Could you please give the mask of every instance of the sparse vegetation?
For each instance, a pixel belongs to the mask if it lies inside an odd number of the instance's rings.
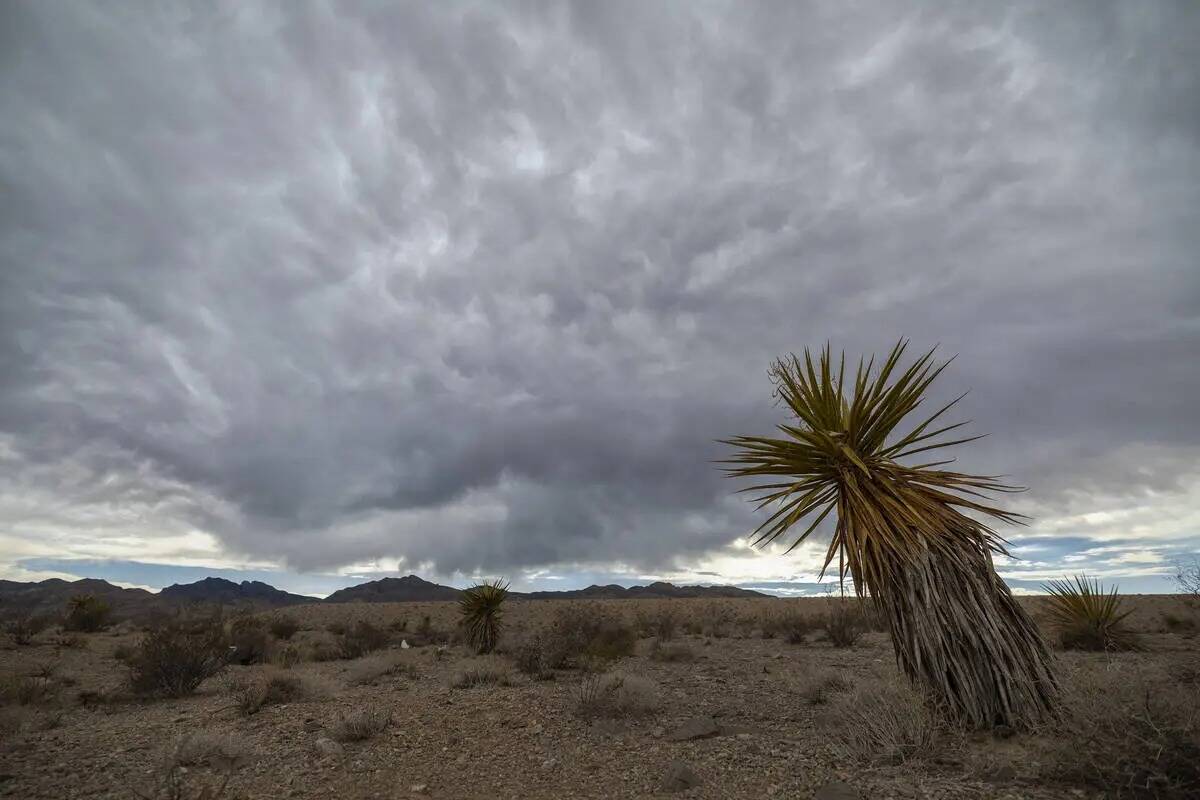
[[[388,652],[370,655],[351,663],[346,674],[347,682],[353,685],[373,685],[385,678],[403,677],[411,679],[419,678],[419,671],[412,659],[400,652]]]
[[[650,611],[638,614],[638,627],[644,635],[656,638],[662,642],[669,642],[674,639],[680,624],[679,615],[675,608],[669,605],[659,605]]]
[[[93,595],[76,595],[69,600],[63,623],[64,629],[68,631],[89,632],[94,632],[102,630],[108,625],[111,618],[111,608],[107,602]]]
[[[659,640],[655,640],[648,655],[652,660],[665,663],[684,663],[696,660],[696,653],[685,643],[672,643],[662,644]]]
[[[1176,565],[1175,581],[1178,589],[1182,594],[1189,595],[1193,600],[1200,599],[1200,556],[1196,556],[1191,559],[1179,561]]]
[[[614,718],[648,715],[657,711],[661,704],[656,686],[646,678],[616,672],[587,675],[582,679],[576,698],[576,713],[583,718],[607,717]]]
[[[518,670],[522,673],[530,676],[538,680],[546,680],[554,677],[553,668],[547,655],[546,646],[541,635],[535,634],[522,638],[512,649],[510,654]]]
[[[243,715],[255,714],[265,706],[289,703],[310,697],[321,692],[313,688],[316,684],[295,672],[273,670],[245,672],[232,677],[227,684],[227,691],[236,706]]]
[[[821,624],[831,645],[841,648],[854,647],[865,630],[865,626],[862,613],[856,602],[842,598],[828,598],[827,609],[821,620]]]
[[[841,721],[832,733],[834,749],[843,757],[865,764],[878,763],[900,764],[945,753],[954,743],[944,733],[944,719],[911,688],[892,682],[876,683],[850,694],[845,694],[838,698],[835,716]]]
[[[632,655],[637,642],[637,632],[617,616],[597,610],[590,611],[582,607],[572,605],[559,609],[543,637],[547,662],[553,668],[567,668],[600,669],[614,661]]]
[[[282,641],[289,641],[300,629],[300,624],[294,617],[284,614],[280,614],[272,619],[269,625],[269,630],[274,637]]]
[[[457,669],[452,676],[450,683],[453,689],[462,689],[490,685],[500,685],[505,686],[511,684],[512,680],[511,670],[503,661],[495,657],[485,657],[472,660]]]
[[[467,643],[476,653],[483,654],[492,652],[498,643],[502,628],[503,605],[508,593],[508,585],[500,580],[478,584],[464,590],[459,601],[460,624]]]
[[[360,620],[349,629],[345,629],[338,642],[338,648],[342,659],[356,659],[383,648],[388,645],[389,639],[387,632],[375,626],[369,622]]]
[[[43,704],[52,698],[55,693],[56,687],[53,681],[48,677],[37,675],[11,676],[0,679],[0,705],[34,706]]]
[[[1125,651],[1140,649],[1140,636],[1125,623],[1132,610],[1124,610],[1115,586],[1106,594],[1098,581],[1077,575],[1072,581],[1053,581],[1044,586],[1050,596],[1047,605],[1047,613],[1064,649],[1100,651]]]
[[[269,643],[265,622],[257,617],[246,615],[235,618],[230,624],[230,632],[229,643],[232,648],[228,658],[229,662],[243,665],[260,664],[268,661]]]
[[[391,712],[384,709],[374,708],[366,708],[339,715],[331,730],[331,735],[336,741],[349,742],[366,740],[386,730],[392,724]]]
[[[192,693],[205,680],[218,674],[226,665],[227,645],[223,630],[217,625],[189,624],[176,620],[167,623],[145,635],[127,661],[130,686],[137,693],[177,697]]]
[[[799,694],[812,705],[827,705],[834,696],[848,692],[853,689],[854,683],[840,673],[829,671],[824,671],[809,677]]]
[[[5,631],[17,646],[27,646],[32,643],[33,639],[50,625],[51,619],[44,615],[23,615],[5,623]]]
[[[899,372],[907,343],[900,341],[877,371],[872,359],[847,378],[844,356],[836,362],[828,345],[815,360],[810,353],[777,360],[770,371],[777,395],[795,419],[779,428],[785,437],[741,436],[726,442],[739,449],[728,462],[730,475],[762,481],[745,489],[758,493],[759,508],[774,506],[774,511],[756,531],[756,545],[776,540],[804,520],[792,547],[805,540],[836,510],[836,522],[824,568],[837,559],[840,578],[851,577],[858,596],[870,596],[887,614],[895,655],[903,671],[937,707],[965,725],[1034,725],[1053,714],[1057,691],[1049,652],[1037,628],[992,567],[992,554],[1005,552],[1002,540],[981,519],[1019,521],[1017,516],[984,502],[983,493],[1012,490],[993,478],[947,471],[932,463],[909,466],[907,458],[971,440],[939,438],[961,426],[938,422],[958,401],[947,404],[903,435],[896,428],[913,412],[945,365],[935,366],[932,350]]]

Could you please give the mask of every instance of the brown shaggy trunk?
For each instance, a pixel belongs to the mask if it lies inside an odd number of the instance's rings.
[[[953,719],[978,728],[1001,724],[1022,729],[1050,717],[1059,691],[1051,669],[1051,655],[1034,622],[1019,605],[993,567],[988,550],[959,547],[953,552],[929,550],[894,573],[884,587],[868,587],[889,621],[897,662],[910,679]]]

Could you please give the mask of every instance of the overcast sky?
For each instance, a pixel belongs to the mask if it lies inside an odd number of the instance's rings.
[[[28,1],[0,7],[0,578],[94,575],[154,588],[220,568],[317,594],[377,573],[410,572],[461,584],[473,575],[506,575],[525,588],[656,578],[802,589],[814,580],[823,544],[784,555],[745,546],[757,517],[710,461],[726,454],[715,438],[766,432],[779,420],[765,371],[772,357],[827,341],[853,355],[887,350],[899,336],[959,358],[940,380],[939,397],[971,390],[961,409],[988,438],[962,450],[959,465],[1031,487],[1008,504],[1034,518],[1029,529],[1005,528],[1022,559],[1002,571],[1019,589],[1081,569],[1138,591],[1166,591],[1171,559],[1200,549],[1200,11],[1196,3],[436,3],[101,3]]]

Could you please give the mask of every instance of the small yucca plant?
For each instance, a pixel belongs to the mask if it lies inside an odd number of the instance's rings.
[[[461,625],[467,644],[479,653],[489,653],[496,647],[502,627],[502,606],[508,594],[508,584],[499,580],[491,582],[485,582],[464,590],[459,602]]]
[[[1124,623],[1132,609],[1122,610],[1122,602],[1115,585],[1109,593],[1103,590],[1099,581],[1076,575],[1072,580],[1052,581],[1043,586],[1050,595],[1048,613],[1051,624],[1058,633],[1061,644],[1068,649],[1103,651],[1126,651],[1139,649],[1140,643],[1137,634]]]

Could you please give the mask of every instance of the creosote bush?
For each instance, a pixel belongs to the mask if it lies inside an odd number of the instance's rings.
[[[5,631],[10,637],[14,644],[21,646],[26,646],[32,643],[34,637],[50,626],[51,620],[47,615],[24,615],[9,621],[5,625]]]
[[[126,662],[129,670],[129,680],[132,690],[139,694],[153,694],[174,697],[190,694],[205,680],[218,674],[226,665],[227,643],[222,627],[216,623],[206,625],[174,620],[145,635]]]
[[[1127,651],[1140,649],[1140,637],[1125,621],[1132,610],[1122,610],[1123,603],[1115,586],[1106,594],[1098,581],[1082,576],[1076,576],[1070,581],[1051,581],[1044,587],[1050,595],[1046,602],[1047,615],[1064,649],[1096,651]]]
[[[229,644],[232,648],[228,658],[229,662],[243,665],[260,664],[268,661],[270,644],[265,623],[259,618],[247,615],[235,618],[230,624]]]
[[[541,634],[526,635],[513,646],[509,653],[518,671],[539,680],[548,680],[554,678],[554,672],[547,656],[546,645]]]
[[[842,648],[854,647],[865,630],[863,616],[857,600],[852,601],[844,598],[835,599],[831,598],[827,610],[820,620],[831,646]]]
[[[69,631],[90,632],[99,631],[107,627],[111,618],[111,608],[107,602],[93,595],[76,595],[69,600],[63,623],[64,629]]]
[[[551,668],[576,668],[597,670],[618,659],[632,655],[637,642],[637,632],[622,619],[599,608],[571,605],[559,609],[549,627],[543,634],[547,662]]]
[[[366,621],[358,621],[341,635],[338,643],[341,657],[345,659],[356,659],[387,646],[390,637],[387,632]]]
[[[673,640],[680,625],[679,613],[672,607],[668,605],[660,605],[647,612],[639,612],[637,620],[639,628],[644,635],[654,637],[660,641],[667,642]]]

